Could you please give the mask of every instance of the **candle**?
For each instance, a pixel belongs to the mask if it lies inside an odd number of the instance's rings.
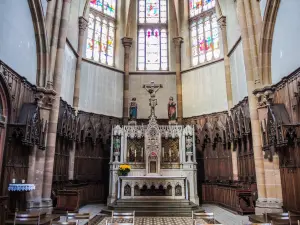
[[[26,183],[25,182],[24,178],[23,180],[22,178],[22,184]]]
[[[136,148],[134,153],[135,157],[136,159]]]
[[[143,148],[141,148],[141,157],[143,157]]]
[[[12,183],[15,183],[16,181],[16,179],[12,179]]]
[[[162,149],[162,155],[164,159],[164,146]]]

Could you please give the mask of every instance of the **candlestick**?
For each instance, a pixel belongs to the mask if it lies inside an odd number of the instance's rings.
[[[135,159],[136,157],[136,148],[134,151]]]
[[[164,159],[164,146],[162,149],[162,155]]]

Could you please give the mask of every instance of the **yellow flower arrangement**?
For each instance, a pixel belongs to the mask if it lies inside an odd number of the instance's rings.
[[[130,172],[131,168],[131,166],[127,164],[121,164],[119,167],[119,168],[118,172],[119,176],[125,176]]]

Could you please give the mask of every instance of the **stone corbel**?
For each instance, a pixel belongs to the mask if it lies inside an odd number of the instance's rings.
[[[88,20],[82,16],[80,17],[79,18],[79,30],[80,32],[84,32],[88,26]]]
[[[271,86],[267,86],[261,89],[257,89],[253,91],[253,94],[257,97],[258,103],[258,107],[263,107],[274,104],[273,103],[273,100],[274,96],[275,88]]]
[[[219,26],[221,30],[226,29],[226,16],[222,16],[220,17],[219,17],[217,21]]]
[[[37,87],[37,89],[34,97],[39,107],[45,109],[51,109],[53,101],[54,101],[56,93],[55,91],[51,89],[47,89],[43,87]]]

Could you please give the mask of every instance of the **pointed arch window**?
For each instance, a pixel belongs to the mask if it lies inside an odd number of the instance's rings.
[[[116,0],[90,0],[90,9],[88,29],[88,33],[86,51],[86,58],[105,64],[112,66],[114,65],[114,52],[115,32]]]
[[[138,33],[137,35],[138,43],[137,50],[138,48],[137,56],[137,70],[168,70],[168,34],[167,11],[167,0],[138,0]]]
[[[190,27],[190,31],[192,50],[192,65],[195,66],[207,62],[218,59],[220,56],[220,49],[219,30],[217,22],[217,17],[215,11],[215,0],[189,0]]]

